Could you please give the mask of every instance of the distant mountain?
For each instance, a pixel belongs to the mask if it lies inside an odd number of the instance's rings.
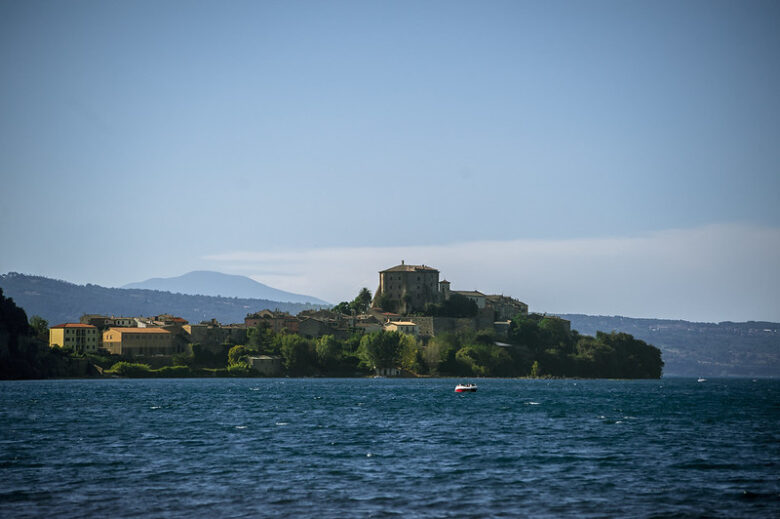
[[[664,375],[671,376],[712,377],[723,376],[780,377],[780,323],[751,321],[743,323],[726,322],[716,323],[698,323],[679,320],[668,320],[611,316],[593,316],[578,314],[557,314],[571,322],[571,327],[586,335],[594,335],[597,330],[607,332],[616,331],[628,333],[661,349],[664,362]]]
[[[137,289],[156,290],[183,294],[260,299],[283,302],[308,303],[323,305],[329,305],[329,303],[311,296],[296,294],[276,289],[245,276],[231,275],[210,271],[194,271],[177,277],[165,278],[153,278],[145,281],[126,284],[122,288],[128,289]]]
[[[303,310],[319,308],[326,305],[281,302],[262,299],[217,297],[213,296],[177,294],[161,291],[136,289],[108,288],[92,284],[78,285],[59,280],[16,273],[0,274],[0,286],[7,297],[13,298],[16,304],[24,309],[28,316],[38,315],[49,321],[50,325],[77,321],[84,313],[123,316],[150,316],[164,314],[174,314],[195,323],[214,318],[223,323],[242,323],[246,315],[263,309],[280,310],[296,314]]]

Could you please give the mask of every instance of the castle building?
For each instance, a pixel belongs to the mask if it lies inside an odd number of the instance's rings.
[[[407,265],[403,260],[400,265],[379,272],[380,280],[374,301],[374,307],[378,307],[387,312],[396,312],[407,315],[425,310],[426,305],[443,303],[455,295],[471,300],[475,303],[482,319],[493,319],[493,321],[505,321],[519,314],[528,315],[528,305],[516,299],[502,295],[488,295],[478,291],[463,291],[451,290],[450,282],[445,279],[439,281],[439,270],[425,265]],[[390,314],[386,314],[389,321],[397,320],[398,314],[393,318]]]
[[[437,269],[423,265],[407,265],[403,260],[401,264],[380,272],[380,282],[374,304],[381,303],[392,307],[383,309],[405,313],[423,310],[426,304],[440,302],[440,294],[439,273]]]

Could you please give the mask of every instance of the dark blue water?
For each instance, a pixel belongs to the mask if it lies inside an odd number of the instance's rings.
[[[780,517],[780,381],[722,380],[601,381],[481,380],[478,394],[454,394],[455,380],[330,379],[204,379],[198,380],[67,380],[0,383],[0,517],[515,517]]]

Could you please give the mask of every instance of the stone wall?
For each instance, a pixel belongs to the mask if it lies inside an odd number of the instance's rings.
[[[418,327],[418,333],[420,337],[433,337],[440,334],[445,333],[474,330],[493,329],[493,320],[487,314],[483,315],[481,314],[475,318],[426,317],[405,317],[404,320],[414,322]]]

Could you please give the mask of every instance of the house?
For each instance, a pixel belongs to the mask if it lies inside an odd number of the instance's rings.
[[[487,302],[487,296],[481,292],[474,290],[476,291],[452,291],[451,294],[457,294],[475,302],[479,310],[486,308]]]
[[[131,357],[150,355],[171,355],[179,352],[180,346],[178,342],[174,340],[174,334],[163,328],[116,328],[110,328],[103,333],[103,347],[111,353]]]
[[[224,345],[245,344],[247,339],[247,328],[243,325],[227,325],[223,326],[218,323],[205,322],[200,324],[185,324],[181,328],[184,333],[183,337],[186,342],[192,344],[198,344],[210,351],[218,353],[222,351]],[[176,331],[174,327],[165,327],[174,333]]]
[[[415,337],[419,336],[418,326],[416,323],[409,321],[392,321],[384,324],[384,330],[389,331],[395,331],[411,335]]]
[[[383,330],[383,326],[378,323],[365,322],[367,323],[356,323],[354,327],[355,331],[357,331],[365,335],[374,332]]]
[[[264,310],[260,311],[246,316],[244,321],[246,326],[252,328],[256,327],[262,323],[267,324],[270,329],[276,333],[286,330],[293,333],[298,333],[299,319],[286,312]]]
[[[114,327],[137,327],[138,325],[137,320],[132,317],[114,317],[113,315],[109,321],[109,327],[113,326]]]
[[[488,307],[493,309],[495,321],[503,321],[511,319],[520,314],[526,316],[528,315],[528,305],[520,301],[510,297],[502,295],[486,295],[486,303]]]
[[[52,347],[69,347],[80,353],[91,352],[96,352],[100,345],[100,338],[98,328],[92,325],[80,323],[63,323],[50,328],[49,333],[49,345]]]
[[[303,337],[312,338],[318,338],[324,335],[332,335],[341,338],[346,338],[346,330],[339,326],[339,322],[335,320],[327,320],[307,317],[300,320],[297,333]]]
[[[247,357],[247,360],[251,367],[253,369],[257,371],[262,375],[267,376],[280,376],[283,372],[282,357],[262,355],[257,356]]]

